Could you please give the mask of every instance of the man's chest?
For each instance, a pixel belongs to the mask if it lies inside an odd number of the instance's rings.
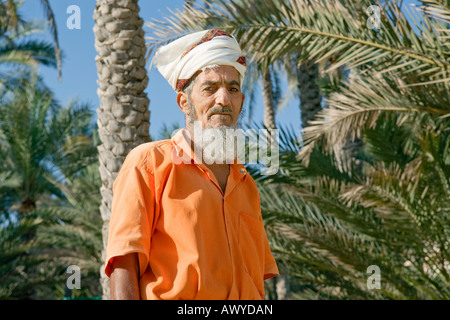
[[[231,171],[218,171],[214,173],[210,170],[201,171],[193,165],[188,165],[175,169],[169,176],[165,185],[163,186],[161,195],[157,202],[159,209],[162,211],[168,220],[174,218],[177,224],[183,221],[186,225],[195,224],[198,226],[210,227],[216,225],[220,225],[221,221],[232,223],[232,227],[239,228],[239,214],[243,213],[259,217],[260,215],[260,205],[258,193],[256,186],[253,181],[246,180],[240,177],[241,172],[236,173]]]

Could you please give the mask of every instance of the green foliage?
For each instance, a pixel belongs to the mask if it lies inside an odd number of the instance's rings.
[[[297,150],[288,147],[283,151],[281,168],[283,173],[276,176],[258,177],[264,219],[274,251],[283,271],[287,272],[296,279],[293,283],[297,286],[296,298],[308,299],[449,299],[450,267],[450,198],[447,190],[450,183],[450,165],[439,160],[448,158],[449,131],[435,133],[432,126],[425,137],[419,132],[410,139],[415,141],[406,149],[404,139],[378,140],[378,134],[393,130],[392,136],[401,137],[408,133],[408,129],[391,126],[393,122],[378,121],[375,127],[364,135],[365,148],[363,160],[352,158],[352,170],[342,172],[334,155],[325,153],[319,146],[314,147],[308,167],[299,162],[295,155]],[[381,271],[381,289],[368,290],[366,283],[369,276],[366,272],[369,265],[378,265]],[[384,152],[384,147],[395,152]]]
[[[40,221],[39,220],[27,218],[22,220],[19,224],[13,224],[11,223],[4,227],[0,228],[0,290],[0,299],[10,299],[16,297],[23,297],[27,296],[26,290],[30,283],[29,279],[26,276],[26,271],[32,269],[40,261],[36,258],[30,258],[29,254],[32,249],[36,246],[35,241],[22,241],[29,234],[35,232],[36,228]]]
[[[61,78],[61,57],[54,15],[48,0],[40,0],[54,40],[53,44],[33,39],[31,35],[44,31],[43,25],[24,20],[19,12],[23,1],[9,0],[0,0],[0,62],[1,66],[0,97],[0,201],[0,299],[61,299],[65,294],[66,270],[69,265],[75,264],[81,268],[83,285],[81,289],[73,292],[75,296],[90,297],[100,295],[98,276],[100,265],[100,253],[103,246],[101,239],[101,220],[99,210],[101,196],[96,147],[98,143],[97,133],[92,122],[92,107],[75,101],[62,108],[55,100],[41,78],[36,75],[37,67],[41,65],[57,67]]]
[[[9,0],[0,0],[0,74],[1,78],[0,83],[0,89],[4,86],[10,87],[18,84],[31,71],[36,72],[39,65],[43,65],[53,67],[58,67],[59,75],[61,75],[61,56],[53,13],[49,5],[48,0],[41,1],[53,35],[54,43],[33,39],[31,35],[45,31],[44,25],[24,20],[21,15],[20,10],[23,1]]]
[[[66,268],[73,264],[78,265],[82,271],[83,286],[81,290],[73,293],[86,297],[99,296],[100,288],[98,277],[102,244],[101,237],[101,220],[99,212],[100,200],[100,178],[98,168],[95,132],[92,122],[92,113],[89,106],[74,102],[65,107],[61,107],[54,101],[51,93],[35,83],[38,79],[32,76],[28,83],[10,90],[6,90],[0,98],[0,155],[3,160],[0,166],[0,187],[2,192],[0,200],[2,223],[0,227],[2,252],[0,259],[2,266],[0,273],[0,297],[4,299],[51,299],[63,297],[67,277]]]

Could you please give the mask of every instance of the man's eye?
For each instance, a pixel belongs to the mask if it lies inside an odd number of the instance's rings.
[[[239,89],[235,88],[231,88],[230,91],[233,92],[239,92]]]

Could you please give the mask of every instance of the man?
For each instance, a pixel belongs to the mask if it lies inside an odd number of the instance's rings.
[[[232,161],[223,154],[224,140],[217,137],[236,127],[244,100],[241,87],[245,71],[245,59],[236,40],[225,32],[215,29],[195,33],[179,39],[159,49],[155,57],[155,63],[159,70],[177,92],[177,102],[181,110],[186,116],[186,128],[180,131],[170,140],[152,142],[138,146],[128,155],[114,184],[114,193],[109,232],[105,272],[111,279],[111,299],[264,299],[264,280],[279,274],[269,247],[260,212],[260,201],[255,182],[239,161]],[[206,152],[205,140],[215,145],[212,152]],[[202,133],[195,135],[195,123],[203,129]]]

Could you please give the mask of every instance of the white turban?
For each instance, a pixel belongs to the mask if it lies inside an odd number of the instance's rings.
[[[238,43],[235,38],[223,31],[216,29],[212,29],[187,35],[172,42],[158,49],[153,60],[159,71],[167,80],[173,89],[177,91],[181,91],[192,76],[199,70],[205,67],[215,65],[225,65],[234,67],[239,72],[240,76],[241,86],[245,75],[246,65],[245,58]]]

